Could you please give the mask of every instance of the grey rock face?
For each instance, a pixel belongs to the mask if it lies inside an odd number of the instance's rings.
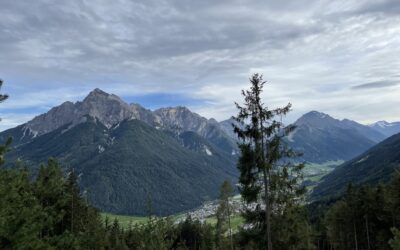
[[[59,106],[53,108],[48,112],[38,116],[28,122],[25,126],[39,135],[50,132],[68,123],[77,124],[82,119],[80,118],[87,115],[96,118],[108,128],[126,119],[139,119],[143,116],[144,118],[150,111],[138,105],[130,105],[121,100],[117,95],[109,94],[99,89],[95,89],[81,102],[74,103],[70,102],[66,102]]]
[[[192,112],[185,107],[177,106],[179,107],[162,108],[154,111],[154,115],[158,117],[159,120],[164,128],[180,130],[181,131],[192,131],[197,133],[202,136],[206,136],[206,129],[209,123],[207,119],[197,114]]]
[[[166,129],[172,130],[179,133],[185,131],[189,131],[194,132],[203,137],[207,139],[215,145],[222,149],[226,152],[233,155],[237,154],[237,146],[234,140],[226,133],[218,122],[214,119],[207,119],[197,114],[192,112],[185,107],[176,107],[172,108],[162,108],[154,111],[154,113],[158,118],[163,128]]]
[[[69,127],[71,128],[80,123],[82,117],[87,116],[93,117],[104,125],[109,128],[125,120],[138,119],[158,129],[169,130],[178,133],[189,131],[195,132],[201,136],[222,147],[228,152],[235,150],[236,146],[232,139],[224,132],[218,122],[213,119],[209,120],[191,111],[185,107],[175,107],[163,108],[153,111],[146,109],[138,104],[128,104],[114,94],[109,94],[99,89],[95,89],[82,101],[74,103],[70,102],[66,102],[59,106],[53,108],[45,114],[40,115],[23,125],[24,131],[29,131],[29,136],[32,138],[48,133],[58,128],[67,124],[71,124]]]
[[[109,128],[113,125],[125,119],[131,118],[134,116],[134,112],[128,104],[124,102],[116,95],[108,94],[98,89],[93,90],[83,101],[76,104],[77,116],[88,115],[96,118],[101,122],[107,127]]]
[[[64,102],[63,104],[57,107],[52,108],[51,110],[44,114],[40,115],[36,117],[25,125],[25,129],[29,129],[40,135],[50,132],[68,123],[72,122],[74,118],[76,113],[76,109],[75,105],[71,102]]]

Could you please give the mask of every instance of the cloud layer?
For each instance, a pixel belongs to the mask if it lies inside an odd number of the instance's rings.
[[[160,105],[176,105],[176,99],[204,116],[223,119],[235,114],[234,101],[240,101],[240,90],[247,87],[248,77],[255,72],[262,73],[269,83],[265,90],[265,102],[273,107],[291,102],[295,108],[289,119],[293,119],[310,110],[318,110],[339,118],[348,118],[363,122],[370,122],[385,119],[391,121],[400,120],[400,74],[400,2],[396,0],[342,1],[308,1],[302,0],[284,1],[226,0],[218,1],[204,0],[200,1],[160,0],[137,1],[123,0],[76,0],[57,2],[48,0],[26,1],[2,0],[0,4],[0,77],[5,80],[4,91],[11,95],[10,100],[1,104],[0,117],[4,118],[0,125],[0,129],[14,126],[66,100],[81,100],[91,89],[98,87],[121,96],[132,102],[144,102],[150,107]]]

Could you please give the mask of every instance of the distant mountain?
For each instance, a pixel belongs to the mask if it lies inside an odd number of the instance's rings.
[[[385,136],[369,127],[347,119],[343,120],[335,119],[328,115],[317,111],[311,111],[298,119],[294,124],[296,129],[287,139],[291,147],[298,151],[303,153],[302,159],[308,162],[321,163],[329,161],[348,160],[360,154],[385,138]]]
[[[383,141],[357,157],[339,166],[329,174],[322,178],[321,182],[314,188],[312,195],[313,199],[317,199],[323,197],[334,196],[342,193],[350,182],[354,185],[366,184],[370,184],[372,185],[389,180],[395,169],[400,170],[400,134],[396,134]]]
[[[226,133],[232,138],[236,140],[237,139],[237,135],[234,133],[233,124],[237,124],[237,122],[232,118],[222,121],[219,123],[221,127],[225,132]]]
[[[296,127],[295,131],[287,137],[287,141],[290,146],[297,151],[303,153],[302,157],[298,159],[311,163],[321,163],[337,161],[343,161],[351,159],[386,138],[386,136],[368,126],[363,125],[351,120],[346,119],[342,120],[335,119],[328,115],[317,111],[311,111],[300,117],[294,124]],[[220,122],[221,128],[236,141],[237,137],[234,133],[232,125],[237,123],[233,118]]]
[[[178,131],[192,131],[205,138],[222,149],[227,153],[235,155],[237,152],[237,147],[236,143],[223,129],[218,122],[214,119],[207,119],[197,114],[192,112],[185,107],[176,107],[174,108],[163,108],[155,110],[154,114],[160,122],[162,127],[172,130]]]
[[[391,123],[384,121],[379,121],[370,125],[369,126],[373,129],[383,134],[387,137],[389,137],[395,134],[400,133],[400,122],[395,122]]]
[[[146,211],[146,200],[151,199],[155,213],[163,215],[184,211],[198,206],[206,200],[216,198],[221,183],[226,179],[235,179],[237,175],[235,164],[236,159],[232,154],[236,149],[235,142],[223,131],[215,120],[204,118],[183,107],[167,108],[154,111],[148,110],[137,104],[127,104],[118,97],[96,89],[81,102],[74,103],[66,102],[24,124],[0,133],[0,142],[12,135],[14,139],[12,151],[6,155],[9,162],[19,159],[23,160],[30,168],[36,169],[40,163],[44,162],[50,157],[58,158],[67,169],[74,168],[81,176],[81,185],[94,205],[102,210],[115,213],[144,215]]]
[[[0,133],[0,138],[12,135],[14,138],[14,145],[27,142],[39,136],[50,132],[69,123],[70,128],[80,123],[82,117],[87,115],[95,118],[105,126],[109,128],[114,125],[125,120],[135,119],[140,120],[155,128],[159,129],[172,131],[178,133],[185,131],[192,131],[220,146],[224,150],[229,153],[236,152],[237,148],[236,144],[232,138],[228,136],[214,119],[206,119],[184,107],[174,107],[164,108],[153,111],[144,108],[138,104],[128,104],[115,95],[107,93],[99,89],[95,89],[81,102],[66,102],[59,106],[53,108],[46,113],[38,116],[27,123]]]

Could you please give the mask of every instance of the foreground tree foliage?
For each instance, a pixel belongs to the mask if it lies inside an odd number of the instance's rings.
[[[169,218],[162,218],[150,217],[149,221],[144,224],[130,225],[128,229],[121,228],[117,219],[111,223],[107,220],[103,223],[98,211],[89,205],[79,192],[77,177],[73,171],[64,175],[58,163],[54,160],[50,159],[46,165],[42,165],[36,178],[32,178],[28,170],[20,166],[14,169],[0,168],[0,249],[161,249],[216,249],[215,236],[215,230],[211,225],[188,218],[177,225]]]
[[[81,248],[88,249],[95,249],[100,246],[103,238],[100,232],[102,228],[101,219],[97,211],[84,200],[79,193],[77,183],[69,181],[75,178],[71,172],[69,179],[65,178],[57,162],[53,160],[49,160],[48,164],[41,167],[37,177],[32,182],[32,177],[26,169],[20,166],[15,169],[0,169],[0,249],[77,249]]]
[[[0,145],[0,165],[4,164],[4,155],[6,152],[8,148],[11,143],[11,138],[9,138],[5,143],[4,145]],[[6,94],[1,94],[0,92],[0,103],[1,103],[6,100],[7,100],[9,96]],[[1,89],[3,84],[3,80],[1,78],[0,80],[0,91]],[[1,117],[0,120],[1,122]]]
[[[288,148],[282,139],[294,130],[294,126],[285,126],[281,120],[291,109],[291,103],[282,108],[270,109],[264,105],[261,97],[265,83],[261,75],[255,74],[250,79],[251,86],[249,91],[241,91],[245,101],[243,105],[236,104],[239,112],[235,119],[239,124],[234,126],[234,131],[242,141],[240,145],[241,155],[238,165],[240,173],[239,182],[241,186],[241,194],[244,200],[249,206],[243,215],[246,219],[247,229],[242,231],[242,244],[247,245],[249,244],[260,249],[290,249],[294,247],[298,249],[311,249],[308,238],[308,225],[301,212],[300,205],[301,197],[305,190],[298,184],[302,174],[303,164],[295,165],[290,159],[298,155]]]
[[[335,249],[393,249],[398,249],[398,228],[400,228],[400,175],[398,172],[389,184],[375,187],[364,186],[356,189],[350,185],[345,196],[334,204],[327,212],[325,216],[325,226],[327,230],[327,237],[330,244]]]

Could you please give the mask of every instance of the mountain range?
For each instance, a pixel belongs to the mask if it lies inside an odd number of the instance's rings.
[[[16,145],[30,141],[39,136],[50,132],[64,125],[69,124],[71,128],[82,121],[82,117],[86,115],[94,117],[107,128],[127,119],[135,119],[140,120],[157,129],[168,130],[178,133],[184,131],[192,131],[211,141],[225,150],[230,153],[235,153],[237,147],[235,142],[219,128],[218,122],[213,119],[207,119],[197,114],[192,112],[185,107],[163,108],[153,111],[146,109],[138,104],[128,104],[115,95],[107,93],[99,89],[95,89],[81,102],[72,103],[67,101],[44,114],[37,116],[32,120],[13,129],[6,131],[6,134],[12,134],[14,138],[14,144]]]
[[[9,163],[19,159],[24,161],[29,167],[35,169],[50,157],[56,157],[66,169],[74,168],[81,176],[80,183],[95,206],[104,211],[120,214],[133,214],[144,215],[146,211],[146,200],[151,200],[155,214],[165,215],[180,212],[199,206],[205,201],[217,197],[220,184],[226,179],[234,180],[237,176],[236,163],[236,143],[223,131],[215,120],[209,120],[194,113],[183,107],[165,108],[153,111],[148,110],[137,104],[127,104],[118,97],[95,88],[81,103],[66,102],[24,124],[0,133],[0,140],[4,141],[8,137],[13,136],[13,147],[7,155]]]
[[[338,120],[324,113],[316,111],[312,111],[303,115],[292,124],[297,127],[286,139],[287,143],[298,152],[304,155],[296,160],[311,163],[317,163],[319,164],[332,161],[347,161],[357,156],[376,144],[380,142],[394,133],[400,133],[400,126],[397,127],[397,123],[392,123],[395,125],[385,127],[392,129],[386,132],[385,128],[378,129],[374,126],[364,125],[348,119]],[[232,118],[224,121],[220,122],[222,129],[233,138],[235,138],[232,127],[232,123],[236,123]]]
[[[131,214],[142,215],[146,214],[146,201],[151,201],[155,214],[166,215],[191,209],[217,197],[220,184],[226,179],[237,180],[236,162],[238,153],[237,139],[232,130],[232,118],[218,123],[215,119],[207,119],[182,106],[162,108],[153,111],[145,108],[138,104],[128,104],[116,95],[110,94],[96,88],[83,100],[75,103],[66,102],[38,116],[24,124],[0,133],[0,143],[13,136],[12,150],[6,155],[9,162],[21,160],[30,168],[35,169],[50,157],[56,157],[68,172],[72,168],[80,174],[80,183],[87,196],[95,206],[103,211],[121,214]],[[302,116],[294,123],[297,128],[286,140],[296,151],[304,153],[299,160],[311,163],[321,163],[340,160],[344,161],[349,160],[364,152],[400,129],[396,123],[380,126],[381,122],[368,126],[347,119],[337,120],[326,114],[313,111]]]
[[[296,127],[295,131],[287,137],[290,146],[297,151],[303,153],[302,161],[315,163],[323,163],[329,161],[350,160],[386,138],[386,136],[368,126],[347,119],[341,120],[335,119],[327,114],[315,111],[311,111],[298,119],[294,124]]]

